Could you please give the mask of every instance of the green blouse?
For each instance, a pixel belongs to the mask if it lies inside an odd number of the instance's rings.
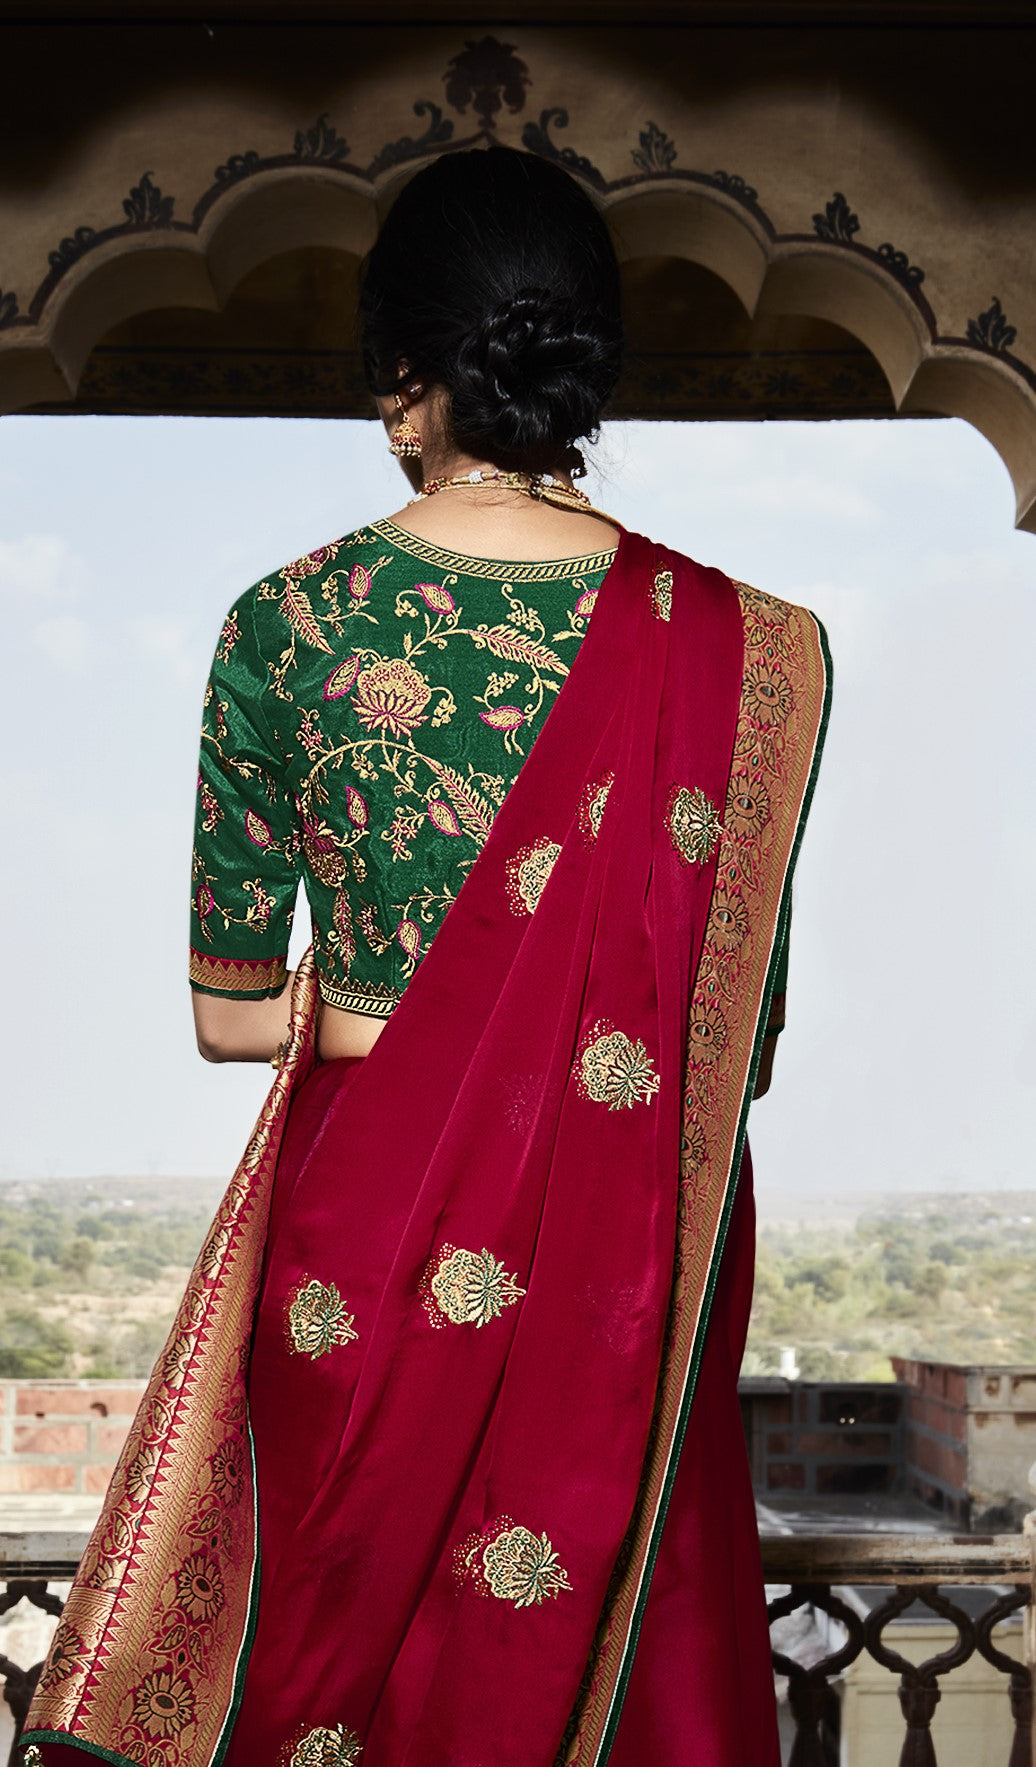
[[[614,549],[579,558],[533,563],[502,562],[448,552],[382,519],[299,559],[244,592],[223,624],[205,694],[192,877],[190,981],[197,990],[218,995],[262,998],[283,988],[290,928],[300,879],[308,895],[322,996],[333,1006],[380,1017],[390,1014],[452,903],[571,666]]]

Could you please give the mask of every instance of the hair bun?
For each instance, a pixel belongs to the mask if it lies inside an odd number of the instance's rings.
[[[574,337],[579,328],[574,303],[539,286],[522,287],[487,314],[473,341],[473,353],[492,392],[502,400],[520,397],[555,372],[576,366],[580,356]]]

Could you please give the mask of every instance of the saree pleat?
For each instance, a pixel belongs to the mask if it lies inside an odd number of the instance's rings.
[[[754,609],[728,580],[625,530],[573,668],[457,900],[369,1057],[313,1067],[311,972],[302,965],[289,1059],[241,1172],[215,1273],[189,1291],[182,1318],[199,1318],[172,1402],[157,1370],[139,1428],[165,1420],[139,1497],[127,1485],[143,1436],[132,1436],[71,1602],[83,1621],[75,1669],[46,1675],[30,1720],[38,1742],[68,1741],[137,1767],[424,1767],[587,1767],[624,1748],[653,1683],[634,1669],[639,1636],[657,1659],[669,1632],[710,1663],[708,1636],[671,1621],[682,1579],[712,1577],[700,1505],[729,1502],[736,1599],[727,1643],[758,1694],[760,1761],[769,1767],[773,1692],[762,1650],[751,1494],[732,1439],[749,1202],[733,1207],[747,1106],[793,863],[826,713],[826,666],[811,618],[760,597]],[[186,1441],[226,1334],[221,1425],[255,1444],[255,1483],[214,1504],[211,1441]],[[758,667],[780,672],[801,731],[785,748],[745,696]],[[190,1564],[220,1595],[193,1633],[183,1555],[200,1509],[212,1522]],[[129,1516],[125,1564],[96,1592],[103,1550]],[[690,1426],[686,1479],[676,1477],[696,1380],[704,1394],[703,1435]],[[718,1670],[707,1676],[717,1736],[732,1697]],[[163,1454],[181,1454],[177,1480],[162,1479]],[[682,1747],[666,1760],[726,1762]],[[650,1721],[681,1728],[675,1706]],[[716,1452],[734,1473],[720,1492]],[[131,1545],[146,1521],[148,1551]],[[692,1699],[681,1734],[699,1721]]]

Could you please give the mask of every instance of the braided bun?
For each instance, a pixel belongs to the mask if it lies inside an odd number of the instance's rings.
[[[394,392],[400,383],[398,363],[405,359],[409,375],[443,385],[449,395],[453,441],[466,452],[510,470],[555,471],[570,466],[578,437],[594,437],[619,374],[622,344],[618,266],[605,223],[590,197],[565,170],[533,155],[494,145],[488,149],[447,153],[417,175],[399,196],[364,267],[361,291],[364,360],[369,384],[376,393]]]

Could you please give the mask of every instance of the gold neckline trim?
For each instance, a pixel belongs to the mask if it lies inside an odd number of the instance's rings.
[[[587,555],[542,561],[504,561],[451,551],[426,542],[386,517],[370,525],[370,531],[380,536],[389,544],[418,558],[425,563],[460,574],[500,581],[525,583],[564,580],[607,569],[616,556],[617,546]]]

